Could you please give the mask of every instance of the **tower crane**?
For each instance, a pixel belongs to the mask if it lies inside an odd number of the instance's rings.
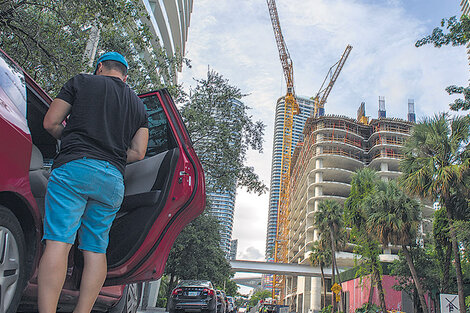
[[[324,116],[324,106],[333,86],[335,83],[352,49],[352,45],[347,45],[347,46],[341,57],[339,61],[334,64],[329,70],[320,88],[315,97],[313,97],[314,103],[314,117]],[[330,79],[328,84],[324,89],[324,86],[329,77]]]
[[[288,234],[287,221],[288,213],[289,191],[290,168],[292,153],[293,116],[300,113],[300,109],[295,97],[293,73],[293,66],[281,29],[275,0],[266,0],[268,7],[282,67],[287,87],[287,91],[284,100],[284,117],[281,166],[280,197],[279,196],[274,257],[274,262],[287,262],[287,244]],[[285,283],[285,277],[278,278],[275,274],[273,278],[272,296],[274,300],[276,288],[281,287],[281,292],[283,292]]]

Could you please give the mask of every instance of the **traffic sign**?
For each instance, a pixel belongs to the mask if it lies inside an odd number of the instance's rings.
[[[335,283],[331,288],[331,289],[335,294],[339,294],[341,292],[342,288],[338,283]]]
[[[450,294],[440,294],[440,303],[441,313],[458,313],[459,311],[459,297],[458,295]]]

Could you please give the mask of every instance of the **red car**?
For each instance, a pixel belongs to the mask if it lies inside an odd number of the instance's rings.
[[[141,289],[139,282],[161,278],[171,246],[183,227],[203,211],[205,204],[205,187],[203,171],[182,120],[167,90],[160,90],[140,95],[149,113],[149,126],[150,136],[146,157],[142,160],[128,165],[125,172],[125,198],[110,231],[110,240],[107,253],[108,267],[107,279],[94,308],[98,311],[121,312],[134,312],[139,302]],[[37,274],[38,264],[43,248],[41,241],[43,230],[44,197],[51,164],[59,143],[42,127],[43,119],[52,99],[12,60],[0,49],[0,142],[2,147],[0,157],[0,312],[31,311],[37,307]],[[74,245],[69,256],[67,276],[59,302],[58,311],[71,311],[76,303],[83,264],[82,253]]]

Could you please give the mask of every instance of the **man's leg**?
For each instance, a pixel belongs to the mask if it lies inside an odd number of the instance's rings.
[[[55,313],[56,311],[59,298],[66,276],[68,256],[70,249],[72,245],[58,241],[46,240],[46,247],[39,264],[38,283],[38,305],[40,313]]]
[[[103,253],[99,253],[83,250],[84,260],[84,268],[81,281],[79,299],[76,307],[73,313],[89,313],[92,309],[93,306],[106,278],[107,270],[106,255]]]

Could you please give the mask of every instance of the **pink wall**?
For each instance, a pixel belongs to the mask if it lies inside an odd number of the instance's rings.
[[[358,308],[368,301],[370,286],[370,276],[362,277],[362,283],[360,278],[358,278],[342,283],[343,292],[349,292],[349,308],[348,312],[354,312]],[[387,310],[394,310],[401,311],[402,307],[402,302],[401,292],[393,289],[392,286],[396,284],[396,280],[393,276],[383,275],[382,281],[385,297],[385,301]],[[379,299],[377,287],[374,287],[373,303],[379,306]]]

